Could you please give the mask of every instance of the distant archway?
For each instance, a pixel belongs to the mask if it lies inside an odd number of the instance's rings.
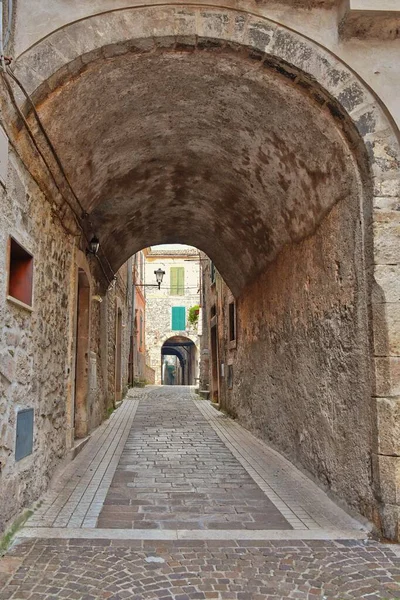
[[[194,342],[189,338],[182,336],[174,336],[167,339],[161,347],[161,383],[164,385],[195,385],[198,379],[198,351]]]

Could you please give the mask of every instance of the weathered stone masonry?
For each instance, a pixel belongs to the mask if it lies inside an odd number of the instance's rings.
[[[75,333],[77,255],[82,253],[75,247],[75,240],[61,225],[50,205],[13,151],[10,151],[7,184],[1,187],[0,256],[0,532],[21,509],[30,504],[45,490],[53,473],[73,444],[74,411]],[[115,296],[125,297],[118,288],[109,292],[105,298],[105,313],[101,314],[101,304],[91,300],[91,335],[89,362],[89,386],[87,391],[88,433],[100,424],[113,404],[113,374],[109,375],[111,392],[107,390],[101,365],[107,348],[107,340],[102,340],[106,327],[104,321],[108,319],[108,333],[112,356],[108,364],[112,370],[114,363],[115,319]],[[33,306],[31,311],[7,299],[8,275],[8,247],[10,234],[34,256]],[[15,462],[16,426],[17,411],[34,407],[34,430],[33,453],[20,461]],[[125,320],[127,320],[126,305],[121,303]],[[125,368],[122,385],[126,385],[127,373]]]
[[[318,286],[299,267],[298,284],[309,285],[309,296],[297,297],[305,313],[283,317],[271,290],[262,292],[261,305],[268,305],[276,331],[287,340],[309,331],[333,343],[332,353],[345,351],[336,345],[341,333],[351,336],[354,354],[346,357],[347,374],[354,370],[358,348],[362,346],[362,374],[371,349],[371,379],[360,382],[365,395],[356,410],[342,402],[343,416],[350,407],[351,420],[359,412],[360,420],[371,433],[368,453],[363,442],[358,451],[362,466],[348,497],[353,503],[365,497],[367,515],[377,505],[386,535],[398,537],[400,481],[400,450],[396,441],[399,394],[399,262],[398,209],[400,196],[398,130],[364,82],[331,53],[305,37],[265,17],[228,9],[165,6],[124,10],[93,16],[69,25],[48,36],[17,59],[15,71],[38,103],[43,118],[62,151],[66,166],[85,198],[114,270],[143,246],[175,240],[196,245],[208,253],[245,309],[244,292],[263,271],[272,274],[279,264],[286,274],[276,292],[284,293],[284,286],[296,281],[285,246],[299,244],[294,262],[303,254],[313,265],[316,280],[321,280],[327,296],[318,300]],[[345,488],[336,459],[328,460],[329,444],[322,448],[299,429],[294,435],[305,465],[332,481],[339,494]],[[324,232],[335,231],[335,244],[344,243],[343,251],[331,251],[341,265],[349,262],[351,247],[357,252],[339,295],[340,267],[335,280],[331,264],[322,265],[317,258],[318,235],[313,242],[301,241],[314,233],[329,212]],[[333,398],[311,378],[304,397],[321,395],[331,411]],[[354,240],[345,240],[336,228],[347,213],[354,224]],[[376,503],[370,504],[370,487],[365,460],[370,451]],[[299,114],[308,116],[294,139],[290,137]],[[154,112],[154,119],[148,118],[154,96],[166,102]],[[125,127],[119,127],[114,112],[118,100],[122,124],[130,123],[130,138]],[[89,110],[94,123],[75,111],[78,102]],[[198,72],[200,81],[212,82],[205,92],[192,77]],[[173,120],[180,128],[169,126],[167,106],[174,107]],[[332,325],[322,327],[322,315],[332,314]],[[82,131],[85,147],[69,132]],[[199,115],[207,116],[208,129],[202,128]],[[273,361],[277,348],[270,346],[268,360]],[[308,367],[312,372],[320,366],[311,359]],[[83,127],[99,133],[93,140]],[[130,76],[131,94],[124,93]],[[73,120],[62,125],[66,112]],[[298,337],[299,352],[305,342]],[[316,427],[322,415],[314,415]],[[279,111],[290,105],[287,115]],[[329,278],[320,277],[325,268]],[[103,98],[100,112],[98,98]]]

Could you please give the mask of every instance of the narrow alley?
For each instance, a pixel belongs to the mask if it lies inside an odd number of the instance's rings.
[[[204,599],[239,600],[300,599],[399,598],[400,554],[395,548],[369,539],[368,530],[342,510],[319,488],[285,459],[234,421],[197,396],[192,388],[180,386],[149,387],[130,391],[127,398],[109,420],[99,428],[77,458],[69,464],[37,506],[32,516],[18,533],[12,548],[0,564],[0,599],[29,600],[68,598],[79,600],[112,599],[136,599],[191,600]]]

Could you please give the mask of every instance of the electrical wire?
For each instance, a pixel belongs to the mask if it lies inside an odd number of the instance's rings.
[[[59,168],[73,196],[82,212],[82,218],[87,215],[87,214],[70,181],[66,173],[61,160],[57,153],[53,144],[51,141],[49,136],[46,131],[38,113],[35,104],[23,85],[15,75],[11,69],[7,68],[6,72],[15,82],[21,90],[24,96],[28,102],[32,110],[34,116],[39,128],[43,135]]]
[[[21,90],[31,108],[39,128],[43,135],[60,170],[73,196],[82,212],[81,219],[88,219],[88,223],[93,230],[93,224],[88,215],[74,189],[66,173],[65,169],[59,156],[41,120],[36,108],[35,104],[23,85],[15,75],[12,70],[8,68],[7,72]],[[100,245],[100,249],[111,274],[111,280],[107,277],[109,284],[114,280],[115,273],[102,247]],[[104,274],[106,275],[103,265],[101,265]],[[89,244],[89,240],[84,232],[87,241]],[[74,210],[74,212],[79,219],[79,217]],[[72,211],[73,207],[69,204]]]
[[[89,239],[79,219],[86,217],[87,215],[66,174],[61,161],[42,123],[32,100],[22,84],[18,80],[10,69],[5,70],[1,70],[1,74],[4,81],[14,107],[18,115],[22,121],[35,148],[45,165],[56,188],[66,204],[68,205],[73,215],[77,225],[81,230],[88,244],[89,244]],[[34,115],[40,129],[69,188],[82,211],[82,216],[78,215],[73,206],[65,196],[62,191],[46,158],[38,143],[32,130],[23,113],[19,107],[10,83],[7,79],[8,74],[20,88],[33,110]],[[103,250],[103,255],[105,258],[112,276],[110,279],[99,256],[95,256],[109,285],[114,281],[115,274]],[[91,221],[88,221],[90,226],[92,225]]]
[[[46,194],[42,191],[43,194],[48,202],[52,215],[56,217],[60,223],[60,224],[66,233],[74,237],[82,237],[82,231],[75,233],[68,228],[64,223],[57,211],[53,208],[51,203],[49,199]],[[9,143],[18,159],[21,161],[27,170],[30,176],[38,187],[40,190],[40,185],[37,179],[34,175],[25,164],[23,159],[17,149],[17,148],[8,135],[9,139]],[[2,121],[1,125],[6,132],[6,129]]]
[[[19,107],[17,102],[13,91],[4,71],[1,72],[2,77],[10,96],[11,101],[18,115],[22,121],[34,146],[36,150],[40,156],[47,169],[56,188],[60,195],[68,205],[73,213],[76,222],[78,226],[82,229],[82,228],[77,215],[72,206],[69,202],[64,196],[48,162],[37,142],[35,137],[24,115]]]

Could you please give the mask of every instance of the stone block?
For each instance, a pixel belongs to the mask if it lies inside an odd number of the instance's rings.
[[[380,304],[373,304],[372,308],[373,314],[373,323],[374,351],[376,356],[385,357],[400,357],[400,303],[384,303]]]
[[[276,29],[264,20],[257,20],[253,18],[250,20],[247,33],[248,37],[249,45],[258,49],[263,52],[267,52],[272,42],[273,37]]]
[[[227,12],[208,10],[206,11],[201,11],[199,22],[199,36],[201,37],[213,39],[225,39],[228,37],[228,33],[230,29],[230,16]]]
[[[375,178],[374,183],[374,195],[380,197],[400,197],[400,177],[395,174],[391,177],[387,176],[384,179],[380,178]],[[372,145],[373,152],[375,150],[374,145]]]
[[[382,533],[385,538],[394,541],[400,542],[400,506],[387,504],[381,507],[381,513]]]
[[[387,323],[388,335],[388,342],[389,356],[400,356],[400,303],[387,303],[386,306]]]
[[[7,346],[16,347],[19,345],[21,338],[21,332],[17,330],[10,330],[6,332],[5,337],[5,341]]]
[[[390,458],[400,456],[400,396],[396,398],[379,398],[376,400],[377,406],[378,441],[378,453],[382,455],[390,455]],[[400,360],[399,362],[399,370],[400,368]]]
[[[375,376],[376,380],[375,395],[381,397],[393,397],[400,396],[400,357],[375,357]]]
[[[387,215],[384,217],[375,211],[374,216],[374,223],[373,227],[374,231],[374,260],[375,264],[395,264],[400,263],[400,221],[396,219],[388,221],[387,219]]]
[[[375,280],[382,290],[386,302],[393,303],[400,303],[400,264],[398,265],[377,265],[374,272]]]
[[[16,370],[16,365],[15,360],[8,352],[4,352],[0,357],[0,372],[9,382],[13,382],[15,380]]]
[[[195,11],[185,7],[175,9],[174,14],[174,24],[175,34],[178,36],[188,36],[192,37],[197,35],[196,22],[196,13]]]
[[[377,494],[381,501],[386,504],[396,505],[400,505],[400,457],[394,456],[373,455],[372,459],[373,465],[374,478],[377,484]]]
[[[386,303],[373,303],[372,308],[373,320],[372,325],[373,331],[374,353],[376,357],[387,357],[389,354],[389,348],[386,313]]]
[[[400,211],[400,197],[385,197],[375,196],[373,200],[374,207],[377,211],[381,210],[390,211]]]

